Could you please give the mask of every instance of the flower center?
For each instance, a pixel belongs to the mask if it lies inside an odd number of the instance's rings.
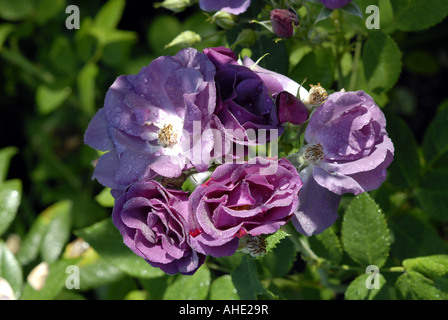
[[[157,133],[158,135],[158,143],[164,147],[170,146],[178,142],[178,140],[177,142],[178,136],[174,129],[173,125],[169,124],[164,124],[163,128],[159,129]]]
[[[311,164],[315,164],[323,159],[323,147],[319,144],[311,144],[307,145],[304,153],[304,157],[307,162]]]

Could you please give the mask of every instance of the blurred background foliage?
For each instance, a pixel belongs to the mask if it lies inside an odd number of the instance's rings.
[[[448,63],[448,20],[448,5],[445,1],[389,0],[355,0],[358,11],[339,10],[325,13],[317,2],[289,1],[297,7],[301,23],[293,38],[276,42],[274,34],[251,19],[268,20],[272,2],[253,0],[250,9],[238,18],[236,25],[226,30],[210,20],[195,3],[176,13],[162,7],[155,8],[152,1],[130,1],[0,0],[0,118],[2,122],[0,138],[0,277],[8,282],[16,298],[29,299],[238,299],[271,298],[294,299],[349,299],[446,298],[448,290],[448,263],[446,257],[448,246],[448,160],[448,104],[446,86]],[[100,154],[83,144],[83,135],[92,116],[102,105],[107,90],[118,75],[136,73],[159,55],[172,55],[187,44],[198,48],[225,45],[256,60],[266,53],[271,53],[259,62],[262,66],[287,75],[306,86],[320,82],[330,92],[338,90],[366,90],[386,112],[389,133],[395,145],[395,160],[389,170],[389,178],[382,187],[363,198],[343,197],[338,223],[322,235],[309,238],[283,235],[272,252],[258,260],[240,253],[228,258],[211,259],[193,276],[167,276],[157,269],[152,268],[126,248],[110,220],[113,201],[107,190],[91,179],[94,163]],[[382,237],[386,251],[378,259],[387,271],[381,275],[382,290],[369,292],[364,287],[366,262],[351,245],[348,233],[353,223],[350,217],[357,213],[369,215],[373,206],[381,210],[381,218],[371,214],[379,229],[361,240],[375,242]],[[378,4],[381,14],[381,29],[367,30],[365,8],[370,4]],[[80,8],[80,29],[66,29],[66,7],[73,4]],[[68,290],[66,267],[77,265],[81,271],[80,289]],[[298,147],[293,132],[281,142],[281,150],[288,152]],[[35,285],[30,276],[40,266],[46,276],[44,288]]]

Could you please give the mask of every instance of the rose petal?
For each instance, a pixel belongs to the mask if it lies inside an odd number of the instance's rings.
[[[311,168],[308,168],[303,171],[299,172],[303,183],[303,186],[299,193],[299,205],[291,220],[297,231],[307,236],[311,236],[321,233],[333,224],[338,217],[337,212],[341,196],[331,192],[327,189],[322,187],[314,181]]]

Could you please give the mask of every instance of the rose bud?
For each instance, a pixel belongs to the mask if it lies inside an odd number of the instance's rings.
[[[289,38],[293,36],[294,32],[294,26],[297,26],[299,21],[296,13],[291,10],[285,9],[275,9],[271,11],[270,16],[273,32],[278,36],[282,38]]]
[[[288,122],[294,124],[299,125],[305,122],[308,118],[308,111],[306,105],[296,97],[287,91],[283,91],[277,95],[275,103],[277,108],[279,120],[281,124]]]

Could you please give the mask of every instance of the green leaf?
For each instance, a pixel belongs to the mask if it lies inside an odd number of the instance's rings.
[[[152,51],[159,55],[174,54],[178,51],[178,48],[170,48],[166,50],[164,49],[165,45],[169,43],[171,39],[177,36],[182,30],[180,23],[176,17],[168,15],[159,15],[154,18],[150,23],[149,28],[147,34],[147,41]],[[164,32],[160,32],[161,29]]]
[[[201,41],[201,36],[198,34],[190,30],[185,30],[179,34],[169,43],[164,46],[164,50],[165,49],[175,46],[186,47],[191,47],[195,45],[197,43]]]
[[[6,20],[16,21],[24,19],[30,16],[32,12],[33,8],[33,0],[17,0],[13,1],[7,0],[0,0],[0,17]]]
[[[112,220],[108,218],[86,228],[74,232],[76,235],[82,238],[92,246],[102,258],[122,271],[131,276],[139,278],[147,278],[158,277],[164,274],[161,270],[150,266],[144,259],[134,254],[123,242],[123,238],[117,228],[113,225]]]
[[[40,215],[33,223],[22,241],[19,252],[18,251],[17,258],[22,265],[26,265],[32,261],[38,256],[41,245],[42,240],[46,232],[48,224]]]
[[[63,36],[57,36],[53,41],[49,50],[47,54],[47,61],[51,68],[51,71],[58,75],[71,77],[75,72],[78,72],[78,68],[76,56],[74,51],[74,47],[68,38]],[[52,88],[47,88],[47,90],[56,91],[66,90],[63,85],[58,83],[58,87]]]
[[[342,246],[338,237],[337,236],[333,227],[329,227],[331,228],[326,229],[323,233],[319,234],[314,237],[310,237],[309,240],[312,249],[318,256],[333,262],[337,264],[341,261],[343,253]]]
[[[71,87],[56,88],[52,88],[46,85],[40,85],[36,91],[36,100],[37,108],[40,114],[44,115],[49,113],[53,111],[59,107],[68,98],[71,93]]]
[[[126,41],[134,41],[136,38],[136,33],[131,31],[126,31],[114,29],[107,29],[100,27],[95,26],[91,26],[88,32],[97,39],[101,46],[105,47],[104,46],[115,42]]]
[[[290,235],[282,229],[280,229],[274,233],[270,235],[265,238],[266,244],[266,253],[268,253],[272,251],[281,241],[282,240],[288,236]]]
[[[8,37],[10,33],[12,33],[15,29],[15,28],[14,24],[8,23],[4,23],[0,25],[0,50],[2,49],[3,45]]]
[[[5,232],[13,221],[16,216],[18,208],[20,204],[22,193],[22,184],[20,180],[9,180],[2,184],[0,184],[0,236]]]
[[[186,7],[190,6],[191,4],[191,0],[165,0],[162,2],[158,2],[154,4],[154,8],[158,8],[162,7],[166,9],[170,10],[176,13],[178,13],[184,11]]]
[[[243,300],[256,300],[258,295],[263,294],[265,290],[260,281],[257,270],[255,259],[245,254],[242,258],[241,264],[231,273],[232,281],[234,285],[237,290],[238,296]]]
[[[289,238],[285,238],[270,252],[260,258],[260,261],[262,268],[268,276],[277,277],[282,277],[286,276],[292,267],[295,260],[297,251],[295,246]]]
[[[322,6],[322,8],[319,13],[314,23],[315,24],[321,21],[329,18],[333,12],[333,10],[328,8],[324,6]]]
[[[394,17],[393,24],[399,29],[403,31],[416,31],[428,28],[442,21],[448,14],[448,7],[445,0],[392,0],[391,2],[394,12]]]
[[[23,300],[53,300],[62,290],[66,284],[67,278],[70,274],[66,273],[68,266],[76,265],[77,259],[63,259],[49,264],[49,271],[48,275],[45,280],[45,284],[41,290],[36,290],[28,283],[24,286],[21,298]]]
[[[332,49],[321,46],[316,46],[314,50],[304,56],[300,62],[294,68],[291,73],[290,77],[300,83],[306,79],[305,89],[311,84],[316,85],[319,83],[325,88],[330,88],[334,80],[334,76],[335,64]]]
[[[7,177],[8,171],[9,169],[11,158],[18,153],[18,149],[15,147],[6,147],[0,150],[0,185]]]
[[[446,196],[448,193],[448,186],[446,182],[448,178],[448,168],[438,168],[428,172],[422,177],[418,187],[414,191],[415,194],[422,208],[426,213],[439,220],[444,221],[448,221],[448,197]]]
[[[342,8],[340,9],[350,14],[360,18],[363,19],[363,13],[362,13],[360,8],[359,7],[356,3],[350,2],[350,3]]]
[[[366,273],[367,274],[362,274],[355,278],[349,285],[345,293],[345,300],[373,300],[378,293],[382,290],[386,282],[386,280],[380,272],[379,277],[379,289],[374,288],[370,289],[366,286],[366,282],[370,274]]]
[[[45,24],[46,23],[58,14],[62,14],[62,9],[65,9],[65,0],[38,0],[40,1],[36,1],[36,6],[35,11],[36,9],[37,22],[41,25]]]
[[[19,251],[17,257],[21,264],[25,265],[36,259],[40,252],[44,260],[52,261],[58,258],[62,250],[70,235],[71,222],[71,216],[70,212],[71,208],[71,201],[65,200],[54,204],[43,211],[34,221],[23,240]]]
[[[10,251],[4,242],[0,240],[0,278],[4,279],[8,282],[12,289],[14,293],[15,298],[17,299],[20,297],[22,288],[23,278],[22,270],[20,265],[13,253]]]
[[[112,207],[114,206],[115,200],[111,194],[111,188],[104,188],[95,198],[95,199],[101,206],[106,207]]]
[[[148,298],[152,300],[162,300],[165,292],[169,284],[173,277],[166,274],[162,275],[163,276],[147,279],[139,279],[139,282],[142,286],[147,292],[149,297]]]
[[[384,216],[379,207],[371,197],[366,192],[356,197],[352,200],[345,213],[342,225],[342,240],[345,250],[351,258],[362,266],[375,265],[379,267],[383,266],[389,256],[390,244],[390,236]]]
[[[96,251],[89,249],[81,256],[80,260],[77,264],[79,267],[79,272],[80,278],[79,282],[81,291],[84,291],[115,282],[124,276],[124,273],[119,269],[106,261],[99,256]]]
[[[79,73],[77,79],[79,94],[80,104],[83,111],[90,115],[94,114],[96,109],[95,100],[95,78],[97,77],[99,70],[98,65],[90,63],[84,66]]]
[[[231,46],[232,50],[234,50],[236,46],[241,45],[239,46],[248,47],[254,45],[257,41],[258,40],[258,36],[256,32],[252,29],[247,28],[240,31],[235,41]]]
[[[147,295],[146,291],[142,290],[131,290],[133,291],[129,291],[123,299],[124,300],[147,300]]]
[[[202,300],[206,299],[209,291],[211,279],[210,270],[203,264],[192,276],[187,276],[178,274],[174,280],[169,285],[166,290],[164,294],[164,300]]]
[[[403,261],[403,265],[407,271],[415,271],[420,273],[430,278],[441,277],[448,274],[448,255],[433,255],[431,256],[414,258],[412,259],[407,259]]]
[[[42,214],[44,219],[48,220],[48,224],[46,232],[42,239],[41,248],[41,254],[42,260],[49,263],[57,260],[62,252],[66,243],[69,239],[71,232],[71,216],[72,202],[67,200],[61,201],[47,208]]]
[[[446,130],[446,124],[448,120],[448,108],[437,113],[435,117],[430,124],[424,136],[423,140],[422,149],[427,165],[431,167],[445,154],[448,152],[448,130]]]
[[[399,277],[396,282],[396,286],[401,295],[403,299],[408,300],[412,299],[415,300],[444,300],[448,299],[448,294],[444,293],[434,286],[434,282],[421,274],[417,272],[413,271],[408,271]]]
[[[443,241],[438,234],[435,228],[426,222],[418,218],[408,214],[391,219],[390,224],[394,237],[394,241],[391,246],[391,254],[400,260],[417,257],[443,253],[447,252]]]
[[[380,31],[375,31],[370,34],[370,36],[364,44],[362,56],[363,57],[364,73],[369,89],[376,92],[385,92],[392,88],[398,79],[401,72],[401,53],[395,41],[389,36]]]
[[[232,280],[232,278],[229,274],[218,277],[211,283],[210,290],[210,300],[240,300]]]
[[[417,182],[421,167],[419,159],[418,146],[412,131],[404,121],[394,114],[388,112],[387,117],[387,129],[389,136],[393,142],[395,151],[394,154],[394,160],[388,170],[390,177],[388,177],[392,184],[399,186],[404,188],[408,186],[415,186]]]
[[[115,29],[117,26],[122,16],[125,6],[126,2],[123,0],[110,0],[105,3],[95,17],[94,24],[99,27],[105,29]]]

